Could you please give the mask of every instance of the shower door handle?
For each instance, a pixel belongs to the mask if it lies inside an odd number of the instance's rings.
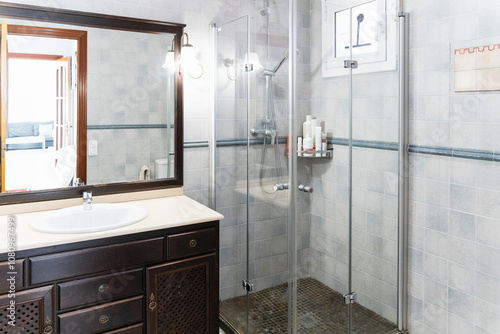
[[[311,193],[313,192],[313,188],[311,186],[307,185],[300,184],[298,187],[299,191],[308,192],[306,193]]]

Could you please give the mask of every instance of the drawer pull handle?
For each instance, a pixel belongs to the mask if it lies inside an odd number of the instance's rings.
[[[102,293],[106,291],[108,291],[109,287],[107,284],[103,284],[98,287],[98,291]]]
[[[152,312],[157,306],[157,303],[155,301],[151,301],[149,304],[149,308],[151,309]]]
[[[99,323],[104,324],[108,322],[109,320],[109,316],[107,315],[101,315],[99,318]]]
[[[49,334],[53,333],[53,327],[49,325],[45,327],[44,330],[44,334]]]
[[[198,242],[194,239],[192,239],[191,241],[190,239],[189,246],[192,248],[196,247],[197,243]]]

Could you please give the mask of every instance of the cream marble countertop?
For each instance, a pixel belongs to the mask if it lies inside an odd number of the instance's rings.
[[[178,196],[166,197],[140,200],[127,201],[127,203],[140,206],[144,208],[148,211],[148,216],[143,220],[134,224],[111,230],[87,233],[69,234],[57,234],[38,232],[29,227],[32,220],[43,212],[37,212],[17,214],[11,214],[16,220],[15,237],[16,235],[16,251],[24,250],[71,243],[137,233],[173,227],[223,219],[222,215],[195,201],[183,195]],[[8,237],[7,224],[9,215],[2,215],[0,218],[0,253],[4,253],[8,251],[7,235]]]

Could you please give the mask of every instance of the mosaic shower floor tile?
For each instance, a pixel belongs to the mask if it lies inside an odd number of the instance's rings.
[[[348,323],[348,311],[341,294],[329,288],[313,278],[298,279],[298,290],[297,311],[298,333],[311,333],[318,334],[347,333]],[[249,294],[249,311],[248,319],[249,327],[248,334],[280,334],[287,333],[288,304],[287,283]],[[359,304],[353,304],[353,334],[386,334],[396,332],[398,326]],[[229,334],[241,334],[246,333],[246,296],[241,296],[220,302],[221,327]]]

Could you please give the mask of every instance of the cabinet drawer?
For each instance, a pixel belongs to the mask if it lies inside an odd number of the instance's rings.
[[[143,332],[143,323],[131,326],[125,328],[121,328],[117,330],[109,331],[111,332],[107,332],[104,334],[142,334]]]
[[[168,260],[182,258],[205,253],[215,251],[218,247],[218,232],[214,227],[206,229],[190,232],[171,235],[167,236],[167,256]]]
[[[21,259],[14,262],[14,268],[9,267],[9,262],[0,262],[0,273],[5,274],[4,278],[0,279],[0,294],[4,293],[9,291],[12,281],[6,279],[10,279],[13,275],[15,279],[15,286],[16,290],[24,287],[24,273],[23,269],[25,260]]]
[[[60,329],[61,333],[70,333],[77,330],[82,333],[88,334],[101,333],[125,326],[138,323],[143,321],[143,296],[139,296],[115,302],[58,315]]]
[[[54,254],[33,257],[29,259],[30,269],[30,281],[32,285],[83,275],[116,269],[120,270],[127,267],[138,266],[149,263],[163,261],[164,247],[164,237],[159,238],[112,245],[58,253]]]
[[[61,310],[79,306],[90,305],[98,303],[106,302],[123,297],[140,294],[142,292],[143,278],[143,273],[142,269],[138,269],[130,271],[113,273],[113,274],[78,280],[70,282],[58,284],[59,294],[59,307]]]

